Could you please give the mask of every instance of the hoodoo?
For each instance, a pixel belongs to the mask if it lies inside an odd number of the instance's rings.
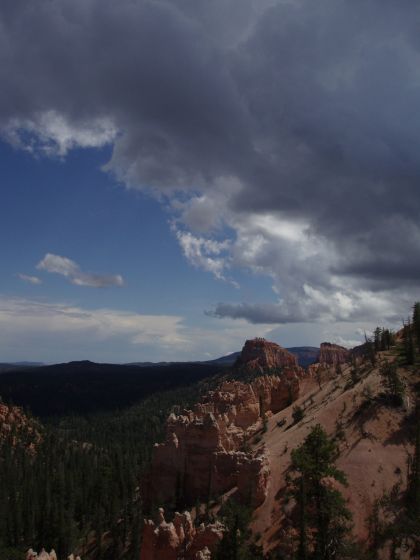
[[[207,502],[211,496],[218,496],[227,492],[233,492],[237,499],[256,508],[264,502],[270,478],[270,463],[268,454],[264,447],[253,453],[247,450],[250,439],[262,430],[266,418],[291,404],[299,395],[300,381],[305,374],[298,365],[295,357],[277,344],[260,339],[247,341],[234,367],[235,380],[222,382],[214,391],[209,391],[192,410],[185,410],[180,415],[170,414],[166,427],[167,433],[165,442],[154,447],[150,480],[148,485],[149,501],[157,505],[166,504],[176,507],[192,506],[197,501]],[[174,533],[174,527],[162,520],[158,527],[148,520],[145,525],[143,551],[155,550],[166,534]],[[240,372],[257,374],[249,384],[237,380]],[[143,559],[151,560],[155,557],[144,551]]]

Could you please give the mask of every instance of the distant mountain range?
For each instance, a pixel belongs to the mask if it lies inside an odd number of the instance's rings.
[[[41,362],[21,361],[23,362],[4,363],[0,363],[0,373],[13,370],[18,370],[23,368],[32,367],[38,367],[43,365],[45,365]]]
[[[294,355],[298,358],[299,366],[306,367],[316,361],[319,354],[319,347],[305,346],[299,347],[290,347],[285,349]],[[196,363],[228,366],[232,366],[241,352],[237,351],[218,358],[204,361],[186,362],[184,363]],[[125,365],[132,365],[140,367],[146,367],[159,366],[173,364],[180,364],[184,362],[133,362]]]
[[[120,408],[133,404],[153,393],[189,385],[200,380],[216,375],[233,364],[240,353],[235,352],[212,360],[197,362],[163,362],[159,363],[143,362],[128,364],[102,364],[86,360],[52,365],[44,365],[36,362],[4,363],[0,364],[0,395],[5,402],[10,402],[30,408],[35,415],[46,416],[70,413],[83,413]],[[287,349],[297,356],[301,366],[308,365],[316,360],[320,349],[313,347],[295,347]]]
[[[233,365],[240,353],[240,350],[214,359],[208,360],[180,362],[174,361],[169,361],[153,362],[149,361],[141,362],[131,362],[121,365],[139,367],[149,367],[187,364],[204,364],[228,366]],[[319,348],[310,346],[303,346],[299,347],[290,347],[285,349],[297,356],[298,360],[300,366],[305,367],[315,362],[319,353]],[[54,364],[48,365],[42,362],[28,361],[19,361],[21,362],[0,363],[0,373],[10,371],[43,366],[48,367],[61,366],[66,364]],[[94,364],[96,363],[86,360],[78,362],[69,362],[69,364],[79,363],[80,364]]]

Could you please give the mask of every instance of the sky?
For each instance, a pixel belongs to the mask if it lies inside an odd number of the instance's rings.
[[[50,362],[85,359],[113,362],[208,359],[239,350],[247,338],[262,336],[286,346],[317,345],[326,340],[353,347],[378,325],[399,329],[419,295],[420,259],[420,6],[415,1],[362,0],[170,0],[2,0],[0,10],[0,362],[28,360]]]

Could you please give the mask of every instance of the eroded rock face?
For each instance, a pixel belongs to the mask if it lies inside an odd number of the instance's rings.
[[[150,520],[145,520],[140,560],[180,560],[207,560],[211,558],[211,554],[217,547],[223,536],[224,527],[218,522],[206,525],[202,524],[197,528],[193,524],[190,512],[176,513],[173,522],[165,522],[164,509],[159,509],[159,520],[156,524]]]
[[[197,501],[205,501],[228,492],[233,493],[238,500],[255,508],[259,507],[265,500],[270,477],[270,465],[268,455],[264,448],[255,453],[249,452],[249,440],[260,430],[267,415],[278,412],[292,403],[299,395],[300,380],[306,374],[297,364],[297,358],[278,345],[261,339],[246,341],[242,353],[235,366],[235,375],[242,371],[260,374],[249,383],[234,380],[222,382],[215,390],[209,391],[193,409],[170,415],[167,421],[166,442],[154,446],[150,476],[144,489],[145,501],[151,506],[167,504],[175,508],[194,505]],[[188,559],[207,559],[220,532],[204,528],[197,530],[193,528],[186,514],[176,514],[173,523],[166,523],[162,514],[158,525],[149,520],[144,527],[141,560],[179,559],[179,550],[188,543]]]
[[[351,355],[350,351],[343,347],[332,343],[325,342],[320,345],[320,351],[317,362],[323,365],[334,366],[345,363],[349,361]]]
[[[0,445],[6,442],[12,446],[21,445],[24,443],[29,452],[33,452],[41,437],[34,422],[25,415],[21,408],[15,406],[11,406],[0,403]]]
[[[55,550],[53,549],[48,553],[43,547],[39,554],[31,548],[26,552],[26,560],[57,560],[57,556]],[[68,557],[71,560],[81,560],[79,556],[75,558],[73,554]]]
[[[264,415],[280,411],[296,399],[299,393],[300,368],[289,368],[280,376],[271,375],[258,377],[251,384],[245,384],[238,381],[225,381],[215,391],[211,391],[190,411],[185,411],[179,415],[171,414],[168,419],[166,441],[162,444],[156,444],[153,453],[151,475],[146,490],[149,504],[193,505],[197,500],[207,500],[210,496],[219,495],[239,485],[239,480],[243,480],[252,475],[257,481],[252,489],[252,503],[256,507],[264,501],[264,486],[267,480],[268,461],[254,460],[253,455],[242,451],[247,441],[262,428]],[[243,498],[250,496],[249,491],[238,490],[238,495]]]
[[[240,369],[252,372],[264,373],[273,370],[283,369],[285,367],[297,367],[298,363],[296,357],[278,344],[267,341],[262,338],[251,339],[246,341],[241,353],[235,364],[235,369]]]
[[[270,478],[270,468],[266,449],[262,449],[259,453],[254,456],[245,456],[240,469],[239,469],[237,481],[238,497],[243,503],[246,503],[255,508],[261,505],[265,500],[267,496],[268,486]]]

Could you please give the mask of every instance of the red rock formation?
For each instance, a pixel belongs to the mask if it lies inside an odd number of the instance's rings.
[[[140,556],[140,560],[177,560],[182,557],[185,560],[207,560],[215,549],[223,537],[223,526],[219,523],[210,524],[206,525],[202,524],[197,528],[193,524],[190,513],[185,511],[184,514],[176,513],[173,522],[167,523],[164,516],[164,509],[159,509],[159,519],[157,524],[150,520],[145,520],[143,535],[143,542]]]
[[[320,350],[317,362],[323,365],[328,365],[326,366],[341,364],[348,362],[351,356],[351,352],[345,348],[341,346],[331,343],[325,342],[320,345]]]
[[[57,556],[54,549],[51,550],[48,554],[44,548],[43,547],[39,554],[36,552],[31,548],[27,551],[26,556],[26,560],[57,560]],[[67,558],[70,560],[81,560],[79,556],[75,558],[73,554],[72,554]]]
[[[238,473],[237,483],[238,493],[238,498],[243,502],[249,504],[254,508],[259,506],[266,500],[270,474],[270,469],[266,449],[262,449],[256,456],[249,456],[244,457],[241,468]]]
[[[154,446],[150,477],[144,491],[146,501],[151,505],[169,504],[175,507],[179,504],[192,504],[199,500],[206,501],[212,496],[219,496],[232,490],[238,499],[256,508],[266,499],[270,470],[268,457],[264,450],[254,453],[244,451],[248,440],[263,427],[263,418],[286,407],[298,397],[300,381],[305,372],[298,366],[294,356],[276,344],[260,339],[247,341],[235,367],[235,372],[278,373],[274,375],[262,375],[253,379],[252,383],[244,383],[237,380],[222,382],[216,390],[208,392],[193,410],[185,410],[180,415],[171,414],[167,421],[166,442]],[[147,521],[144,528],[141,560],[176,559],[180,547],[191,542],[191,538],[184,538],[185,531],[192,531],[188,519],[177,514],[173,523],[166,523],[163,514],[158,527],[151,521]],[[199,546],[188,544],[189,558],[206,559],[212,543],[207,541],[207,531],[195,533],[194,542],[200,542]]]
[[[35,422],[29,419],[24,413],[21,408],[2,404],[0,404],[0,445],[7,441],[12,446],[24,444],[28,451],[32,452],[41,438]]]
[[[192,504],[198,499],[207,500],[209,496],[223,493],[238,485],[238,480],[247,478],[243,471],[252,471],[257,479],[253,501],[254,506],[263,499],[263,487],[267,477],[257,472],[260,467],[266,473],[267,465],[260,461],[254,461],[250,455],[245,461],[246,454],[240,452],[246,441],[262,428],[262,417],[267,413],[276,413],[290,404],[299,395],[299,377],[302,373],[299,368],[288,368],[281,377],[272,375],[259,377],[249,384],[245,384],[238,381],[224,381],[216,391],[211,391],[203,398],[203,402],[196,405],[193,411],[185,411],[180,415],[171,414],[167,422],[167,434],[165,443],[155,445],[153,454],[151,476],[146,489],[147,501],[158,505],[168,503],[176,505],[179,501]],[[246,492],[239,491],[239,496],[245,498]]]
[[[244,370],[251,372],[263,373],[272,370],[281,370],[285,367],[298,367],[297,358],[285,349],[273,342],[269,342],[262,338],[255,339],[246,341],[241,353],[235,364],[235,369]]]

